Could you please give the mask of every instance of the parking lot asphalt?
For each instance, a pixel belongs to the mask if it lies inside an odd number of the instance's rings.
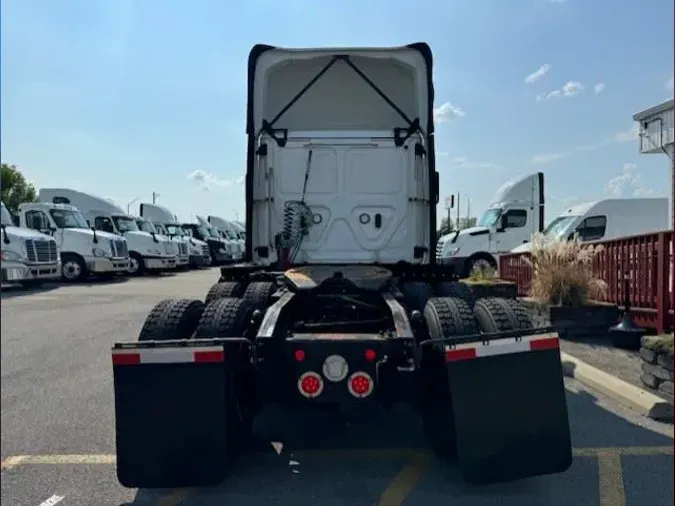
[[[156,302],[167,297],[202,297],[219,275],[214,269],[165,276],[75,285],[55,285],[32,291],[3,288],[1,302],[1,449],[2,465],[1,498],[3,505],[31,506],[110,505],[206,506],[227,504],[248,506],[318,504],[329,506],[460,504],[464,506],[538,505],[608,506],[673,505],[673,427],[645,419],[568,378],[566,382],[575,456],[572,468],[566,473],[511,483],[479,487],[464,484],[455,469],[441,464],[430,454],[423,441],[419,420],[409,409],[396,405],[390,413],[374,408],[362,413],[292,412],[275,405],[265,409],[255,422],[256,444],[253,451],[238,461],[230,476],[221,486],[212,489],[130,490],[119,485],[115,476],[113,398],[109,345],[119,340],[134,340],[147,313]],[[495,412],[494,423],[498,431],[499,414]]]

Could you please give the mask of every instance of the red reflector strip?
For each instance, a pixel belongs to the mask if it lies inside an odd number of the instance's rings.
[[[470,359],[476,358],[476,348],[453,349],[449,348],[450,349],[446,349],[446,362],[451,362]]]
[[[520,339],[510,338],[492,340],[485,343],[480,343],[461,344],[454,347],[446,346],[445,352],[446,358],[446,362],[453,362],[490,356],[537,351],[559,349],[559,337],[555,334],[542,334],[540,335],[527,336]]]
[[[207,363],[224,362],[224,352],[222,349],[215,351],[194,351],[194,362],[199,363]]]
[[[215,363],[224,362],[225,357],[223,347],[186,347],[164,348],[158,348],[136,349],[135,350],[123,349],[114,349],[112,352],[112,358],[113,366],[120,366],[146,364],[191,363]]]
[[[534,340],[530,342],[530,349],[533,351],[541,350],[558,349],[559,347],[559,337],[552,337],[548,338]]]
[[[113,366],[133,365],[140,364],[141,360],[140,353],[133,352],[135,353],[113,353],[112,360]]]

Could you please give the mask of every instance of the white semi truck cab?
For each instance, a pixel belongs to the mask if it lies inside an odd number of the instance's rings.
[[[176,268],[182,268],[189,266],[189,249],[186,238],[169,234],[165,228],[161,227],[157,227],[148,219],[141,217],[134,217],[139,230],[151,234],[153,237],[157,237],[162,240],[172,241],[176,245],[177,251],[177,255]]]
[[[510,251],[514,248],[530,240],[533,234],[544,229],[544,175],[540,172],[510,180],[497,191],[492,203],[478,221],[476,226],[456,231],[441,237],[437,242],[436,255],[439,262],[453,265],[460,275],[468,276],[476,266],[488,266],[497,269],[499,255]]]
[[[177,243],[182,252],[184,247],[188,258],[187,265],[193,268],[211,265],[212,263],[209,247],[206,242],[201,241],[197,238],[191,237],[187,234],[172,212],[167,208],[161,205],[146,203],[141,203],[139,207],[139,213],[142,219],[148,220],[161,233],[165,234]]]
[[[61,264],[61,276],[67,281],[78,281],[86,279],[90,274],[104,276],[129,272],[129,253],[126,238],[113,234],[92,230],[76,206],[43,202],[21,204],[18,211],[20,226],[49,234],[55,239],[60,252]]]
[[[56,241],[53,237],[36,231],[15,226],[12,216],[3,202],[1,208],[2,244],[1,253],[1,283],[19,283],[25,286],[37,286],[46,280],[59,278],[61,265],[58,246]]]
[[[215,216],[211,215],[207,217],[208,224],[222,233],[221,237],[230,243],[233,248],[233,259],[237,261],[242,260],[244,256],[245,246],[245,241],[239,234],[238,228],[231,222]]]
[[[207,243],[212,261],[213,265],[223,265],[233,262],[232,247],[225,242],[214,228],[210,226],[206,220],[197,215],[197,223],[183,223],[182,228],[187,234],[202,241]]]
[[[94,227],[98,231],[102,231],[123,236],[127,241],[129,249],[129,273],[133,275],[139,275],[147,271],[164,271],[174,269],[177,265],[178,247],[166,237],[158,236],[139,230],[134,217],[130,215],[117,205],[109,200],[71,189],[49,188],[40,190],[39,195],[40,200],[57,203],[67,203],[75,206],[80,210],[90,226]]]

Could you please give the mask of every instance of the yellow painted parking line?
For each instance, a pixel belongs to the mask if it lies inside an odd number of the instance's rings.
[[[410,461],[394,478],[382,494],[376,506],[400,506],[413,490],[417,483],[428,467],[430,463],[430,455],[419,454],[414,456]]]
[[[573,449],[573,455],[576,457],[591,457],[614,456],[647,456],[670,455],[674,455],[674,450],[673,446],[645,446],[643,447],[621,447],[577,448]]]
[[[602,455],[598,456],[599,483],[599,488],[600,506],[625,506],[626,502],[621,456],[619,453],[612,455]]]
[[[321,450],[293,450],[294,455],[305,458],[312,457],[316,458],[381,460],[386,459],[410,459],[428,457],[432,456],[425,450],[411,449],[323,449]],[[116,463],[116,456],[112,454],[55,454],[53,455],[20,455],[8,457],[2,461],[1,466],[2,471],[26,465],[95,465],[106,464],[111,465]],[[606,447],[574,448],[572,453],[576,457],[627,456],[645,456],[674,455],[674,446],[645,446],[643,447]]]

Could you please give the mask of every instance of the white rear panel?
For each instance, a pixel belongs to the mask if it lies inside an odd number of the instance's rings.
[[[284,230],[285,206],[288,201],[303,201],[309,209],[310,228],[297,246],[292,247],[291,263],[362,263],[407,261],[417,263],[429,262],[431,220],[429,166],[426,154],[414,154],[426,150],[426,136],[433,127],[429,121],[430,101],[427,57],[420,51],[410,47],[393,48],[271,49],[260,54],[253,65],[253,79],[249,83],[249,133],[256,132],[256,148],[266,144],[268,154],[256,155],[252,170],[253,195],[251,234],[252,260],[257,263],[277,262],[277,240]],[[412,124],[421,126],[421,133],[412,128],[404,145],[397,147],[394,142],[394,129],[408,128]],[[287,130],[287,144],[276,142],[264,125],[269,123],[275,129]],[[306,191],[302,194],[310,150],[312,154]],[[269,255],[263,258],[258,256],[258,247],[268,247]],[[427,249],[420,257],[419,247]],[[418,143],[424,149],[415,150]]]
[[[370,137],[305,137],[300,134],[289,134],[288,144],[281,149],[271,138],[262,137],[269,147],[269,153],[256,170],[254,198],[254,222],[258,224],[255,230],[254,243],[274,247],[274,237],[283,230],[285,203],[290,200],[301,200],[309,150],[313,150],[305,200],[315,217],[309,231],[300,244],[294,263],[359,263],[408,261],[419,262],[427,260],[428,254],[423,258],[414,259],[414,246],[428,246],[428,171],[422,157],[415,157],[413,145],[421,139],[414,135],[403,147],[396,147],[388,132],[373,133]],[[378,229],[376,222],[377,213],[382,221]]]

